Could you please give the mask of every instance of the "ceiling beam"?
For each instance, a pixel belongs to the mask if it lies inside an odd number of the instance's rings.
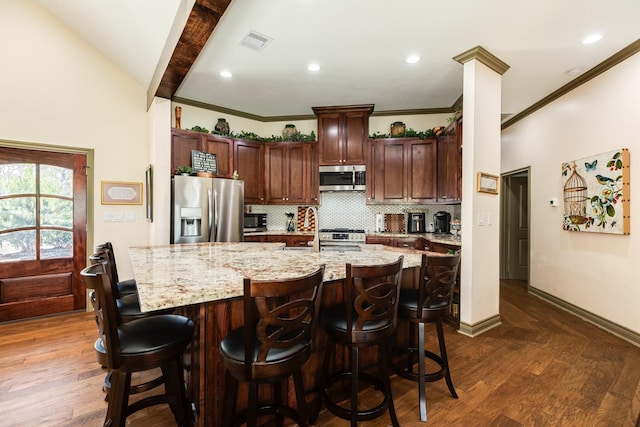
[[[155,96],[171,100],[195,61],[207,42],[229,4],[232,0],[196,0],[164,73],[155,92]]]

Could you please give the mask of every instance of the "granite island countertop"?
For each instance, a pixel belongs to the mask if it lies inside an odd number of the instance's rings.
[[[316,252],[301,250],[282,250],[284,243],[263,243],[243,242],[239,243],[209,243],[130,247],[129,251],[139,295],[140,307],[143,312],[183,306],[239,297],[243,295],[243,277],[249,277],[256,280],[267,280],[291,278],[308,274],[325,264],[324,281],[344,279],[346,275],[345,264],[374,264],[389,263],[404,255],[403,268],[419,267],[423,251],[379,245],[360,245],[362,250],[341,252],[335,251]]]

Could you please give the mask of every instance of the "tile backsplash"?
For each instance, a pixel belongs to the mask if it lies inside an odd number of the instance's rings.
[[[426,205],[409,204],[405,205],[366,205],[365,192],[326,192],[320,194],[320,204],[318,208],[318,220],[321,228],[344,228],[363,229],[367,232],[373,232],[375,228],[375,217],[376,213],[389,214],[396,214],[410,212],[426,212],[427,224],[432,221],[433,215],[439,211],[445,211],[450,213],[452,219],[460,219],[460,205],[442,205],[438,204]],[[286,231],[286,212],[293,212],[297,215],[298,207],[289,205],[249,205],[251,211],[257,213],[268,213],[268,219],[267,226],[270,231]]]

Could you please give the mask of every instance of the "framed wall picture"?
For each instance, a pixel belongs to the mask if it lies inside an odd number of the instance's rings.
[[[142,183],[138,182],[101,181],[101,203],[105,205],[142,205]]]
[[[146,191],[145,195],[146,205],[146,218],[151,222],[153,222],[153,168],[150,164],[146,170],[145,178],[146,176]]]
[[[498,194],[498,189],[499,177],[495,175],[488,174],[483,172],[478,172],[477,179],[477,191],[487,193],[494,194]]]

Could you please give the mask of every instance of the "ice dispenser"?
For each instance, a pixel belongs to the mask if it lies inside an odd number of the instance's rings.
[[[190,208],[180,208],[181,233],[181,237],[196,237],[202,235],[202,208]]]

